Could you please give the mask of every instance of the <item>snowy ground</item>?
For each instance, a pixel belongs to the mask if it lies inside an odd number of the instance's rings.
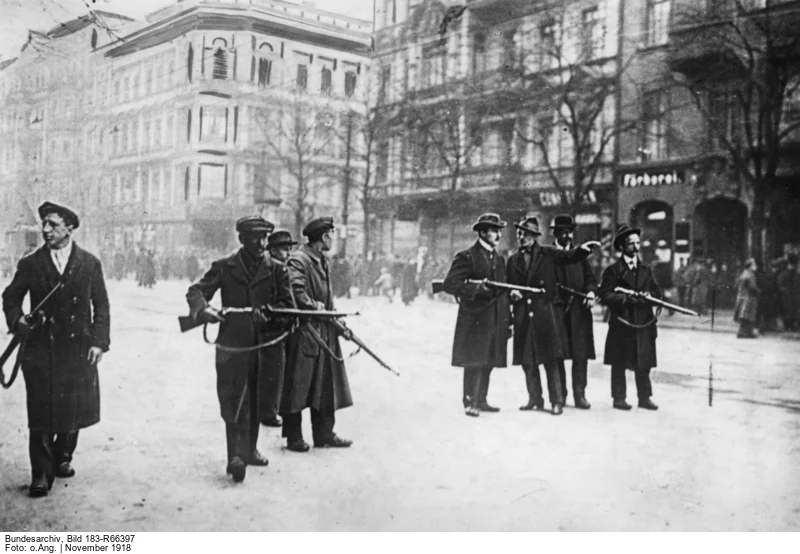
[[[591,362],[587,396],[594,406],[587,413],[568,407],[562,416],[517,411],[526,399],[522,370],[516,367],[495,370],[488,399],[503,411],[472,419],[461,410],[461,371],[449,366],[456,305],[419,299],[411,308],[379,298],[340,300],[337,307],[363,313],[350,321],[352,329],[403,375],[397,379],[362,353],[347,362],[355,406],[337,413],[337,433],[356,442],[351,449],[294,453],[284,450],[279,430],[262,427],[259,449],[271,460],[268,468],[249,468],[245,483],[235,485],[225,474],[224,426],[218,415],[212,348],[203,344],[199,331],[180,335],[175,316],[185,314],[185,283],[165,282],[145,291],[126,281],[109,283],[112,306],[112,348],[101,364],[102,422],[81,432],[73,479],[57,480],[48,498],[30,500],[24,380],[0,394],[0,530],[281,531],[340,530],[696,530],[800,530],[800,342],[767,337],[751,341],[737,340],[731,332],[710,333],[680,329],[661,328],[658,345],[660,366],[654,373],[654,396],[659,412],[612,410],[608,367]],[[713,407],[708,406],[708,374],[711,361],[715,378]],[[605,323],[594,324],[599,354],[604,344]],[[629,401],[635,401],[635,387],[629,375]]]

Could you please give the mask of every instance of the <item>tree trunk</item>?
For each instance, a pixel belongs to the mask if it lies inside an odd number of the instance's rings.
[[[364,195],[362,201],[362,205],[363,221],[362,225],[363,235],[363,240],[362,253],[365,260],[367,258],[370,247],[370,221],[369,216],[370,212],[368,192],[364,190]]]
[[[342,197],[342,225],[344,229],[344,234],[341,241],[341,245],[339,252],[342,257],[346,256],[347,250],[347,227],[349,219],[349,198],[351,187],[351,182],[352,134],[353,127],[352,117],[353,113],[349,111],[347,121],[347,132],[345,148],[346,148],[346,156],[344,172],[344,179]]]

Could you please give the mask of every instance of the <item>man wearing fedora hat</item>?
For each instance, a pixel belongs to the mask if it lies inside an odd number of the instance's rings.
[[[490,373],[494,367],[507,367],[507,343],[509,336],[509,300],[504,291],[493,289],[484,284],[467,283],[468,280],[489,280],[499,282],[506,282],[505,259],[496,249],[501,237],[501,231],[507,224],[496,214],[488,213],[480,216],[471,228],[478,233],[478,240],[468,249],[457,253],[444,281],[444,291],[459,299],[459,305],[452,351],[452,366],[464,368],[462,403],[468,416],[478,417],[481,412],[496,412],[500,410],[487,403]]]
[[[556,267],[581,262],[592,252],[592,248],[600,246],[599,242],[589,241],[573,249],[559,249],[552,246],[539,245],[537,239],[540,235],[538,218],[525,216],[519,223],[515,223],[520,248],[510,256],[508,263],[508,282],[512,284],[545,289],[543,294],[532,294],[525,297],[516,291],[511,293],[514,318],[514,364],[522,365],[526,378],[529,400],[520,410],[543,410],[542,388],[538,365],[544,365],[548,383],[549,398],[553,415],[560,415],[563,411],[564,398],[559,373],[559,364],[569,353],[568,336],[565,327],[564,305],[557,286]]]
[[[588,359],[595,359],[595,352],[593,334],[593,317],[591,308],[595,300],[598,282],[587,259],[576,264],[560,264],[556,266],[557,284],[584,294],[588,298],[582,298],[563,289],[558,289],[561,302],[565,307],[565,326],[567,341],[567,351],[565,359],[572,360],[572,384],[575,407],[581,409],[591,409],[586,397]],[[572,248],[574,233],[576,226],[571,215],[556,215],[550,228],[555,238],[554,247],[560,250],[567,250]],[[567,378],[564,360],[559,360],[559,374],[562,390],[565,400],[568,395]]]
[[[42,224],[43,246],[20,260],[12,280],[3,293],[3,308],[9,329],[24,336],[21,368],[26,385],[29,435],[29,452],[32,474],[29,494],[33,497],[47,496],[55,477],[68,478],[75,475],[72,462],[78,439],[79,430],[97,424],[100,419],[100,399],[98,365],[104,353],[109,350],[110,319],[109,304],[101,263],[95,256],[78,247],[72,239],[72,232],[80,226],[78,215],[66,206],[46,202],[38,209]],[[29,293],[31,306],[36,306],[60,283],[60,288],[43,306],[36,325],[32,325],[23,313],[23,300]]]
[[[331,321],[312,320],[303,322],[287,341],[287,368],[281,405],[283,420],[283,437],[287,439],[287,450],[306,453],[311,447],[303,440],[302,425],[302,410],[310,408],[314,446],[321,448],[344,448],[352,446],[352,441],[337,436],[334,431],[335,411],[351,406],[353,402],[339,342],[339,331]],[[320,217],[309,222],[302,231],[308,242],[291,254],[287,263],[290,275],[292,290],[298,308],[306,310],[334,310],[330,263],[324,254],[332,249],[333,242],[334,222],[332,217]]]
[[[281,230],[273,231],[268,237],[267,248],[271,258],[276,261],[285,264],[288,260],[292,252],[292,247],[299,243],[293,240],[291,234],[288,230]]]
[[[604,363],[611,366],[611,390],[614,409],[630,410],[631,406],[626,401],[626,369],[634,370],[639,407],[650,410],[659,408],[651,401],[652,392],[650,370],[657,365],[656,352],[657,327],[652,305],[644,298],[624,294],[615,290],[618,286],[660,299],[662,294],[650,268],[639,259],[641,229],[620,225],[613,243],[614,248],[622,252],[622,256],[604,271],[599,290],[600,300],[609,307],[611,314],[605,348]]]
[[[221,346],[216,353],[217,388],[221,416],[225,423],[227,448],[227,471],[237,483],[245,479],[246,466],[267,466],[269,461],[257,450],[259,423],[274,416],[274,408],[269,400],[278,396],[276,373],[284,367],[284,348],[281,342],[262,348],[247,350],[258,344],[268,343],[286,329],[287,322],[276,319],[268,320],[258,309],[266,304],[281,308],[294,308],[287,267],[265,256],[268,236],[275,226],[260,216],[248,216],[237,220],[236,227],[242,248],[231,256],[215,261],[207,273],[196,283],[190,286],[186,296],[192,317],[199,322],[221,322],[217,343]],[[208,304],[220,290],[222,306],[228,308],[254,308],[252,315],[234,312],[223,316]]]

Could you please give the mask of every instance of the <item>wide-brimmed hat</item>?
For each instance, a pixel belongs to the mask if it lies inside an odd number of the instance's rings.
[[[618,250],[622,250],[622,242],[629,236],[633,234],[641,235],[641,229],[637,228],[631,228],[630,226],[623,224],[618,227],[616,236],[614,239],[613,244],[614,248]]]
[[[292,240],[291,233],[287,230],[277,230],[269,235],[268,239],[267,248],[275,248],[283,246],[291,246],[296,245],[299,243]]]
[[[537,217],[530,216],[528,217],[523,217],[518,223],[514,223],[516,228],[523,231],[532,233],[536,235],[543,235],[539,230],[539,222]]]
[[[41,219],[44,219],[45,216],[52,213],[59,215],[64,221],[65,225],[70,225],[76,230],[79,226],[80,222],[77,214],[71,209],[65,206],[46,201],[38,208],[38,212]]]
[[[571,215],[564,214],[562,215],[557,215],[553,220],[550,227],[551,230],[562,229],[566,229],[573,230],[577,227]]]
[[[264,232],[271,233],[275,227],[274,224],[268,221],[262,217],[257,215],[243,217],[236,221],[235,230],[240,234],[257,233]]]
[[[507,223],[501,220],[499,215],[494,213],[486,213],[479,216],[478,220],[472,226],[473,231],[481,231],[490,228],[501,229],[506,227]]]

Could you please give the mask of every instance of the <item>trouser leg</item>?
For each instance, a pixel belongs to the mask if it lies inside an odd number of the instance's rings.
[[[564,400],[561,385],[561,380],[559,374],[559,365],[558,360],[553,360],[544,364],[546,374],[547,378],[549,398],[551,405],[559,404],[563,405]]]
[[[44,476],[49,484],[53,483],[55,470],[54,466],[55,462],[53,450],[53,446],[54,434],[47,431],[35,430],[31,429],[29,436],[29,453],[33,480]]]
[[[558,363],[558,374],[560,385],[560,389],[563,396],[563,400],[565,404],[568,395],[567,376],[565,367],[566,363],[564,359],[560,359],[557,363]]]
[[[55,466],[57,466],[63,463],[68,463],[72,461],[75,450],[77,446],[78,436],[78,431],[61,432],[56,434],[53,449]]]
[[[493,368],[489,367],[490,368],[484,368],[480,373],[480,378],[478,400],[478,404],[487,404],[487,398],[490,381],[490,376]]]
[[[280,405],[285,376],[285,363],[278,363],[275,367],[270,369],[265,376],[266,382],[262,388],[265,397],[261,399],[262,404],[264,407],[264,414],[265,418],[275,418],[279,415]]]
[[[335,418],[335,413],[332,409],[316,410],[312,408],[311,413],[312,429],[313,439],[315,443],[321,443],[332,436],[334,432]]]
[[[258,372],[256,368],[250,375],[249,382],[249,399],[250,407],[249,414],[247,443],[246,448],[248,453],[256,452],[260,427],[259,412],[259,401]]]
[[[536,404],[543,404],[543,392],[540,373],[537,365],[523,365],[523,370],[525,374],[527,390],[529,395],[529,400]]]
[[[302,412],[299,411],[295,413],[287,414],[283,414],[282,436],[291,442],[303,440],[302,425]]]
[[[611,395],[614,400],[626,400],[626,378],[624,366],[618,365],[611,365]]]
[[[572,363],[572,386],[574,398],[585,397],[586,388],[588,379],[587,375],[588,365],[588,360],[584,358],[573,358]]]
[[[638,398],[640,401],[649,399],[652,395],[652,386],[650,378],[650,369],[637,370],[635,373],[635,378]]]
[[[225,426],[226,435],[227,457],[229,463],[237,453],[237,432],[236,425],[232,423],[226,423]]]
[[[463,404],[465,408],[472,406],[476,407],[480,393],[481,375],[483,368],[477,367],[464,367],[463,390]]]

